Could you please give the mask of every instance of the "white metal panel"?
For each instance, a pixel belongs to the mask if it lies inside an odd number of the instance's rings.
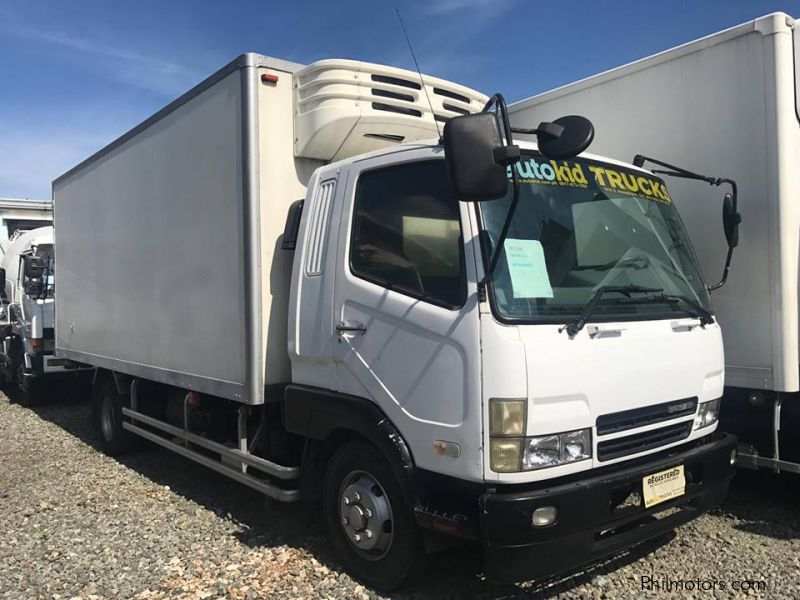
[[[290,203],[305,197],[307,184],[315,169],[321,165],[320,161],[295,158],[293,152],[294,131],[293,126],[293,73],[299,66],[289,63],[277,62],[275,68],[262,67],[256,70],[255,78],[258,100],[258,125],[260,201],[260,249],[262,294],[261,301],[262,341],[264,345],[262,368],[267,385],[290,382],[291,372],[287,335],[292,264],[295,252],[281,249],[282,236]],[[263,74],[277,75],[277,81],[260,79]]]
[[[344,200],[339,235],[341,240],[336,252],[336,275],[334,297],[334,321],[358,321],[368,326],[365,335],[343,335],[332,345],[337,364],[337,391],[370,399],[380,407],[408,443],[416,465],[442,474],[479,482],[483,477],[483,459],[480,362],[480,335],[477,301],[477,278],[471,248],[464,254],[468,287],[466,303],[461,309],[451,310],[390,290],[354,275],[350,268],[350,245],[355,188],[360,172],[405,162],[441,158],[441,149],[425,148],[402,153],[390,154],[347,165],[348,178],[344,195],[336,194]],[[434,444],[437,439],[459,444],[461,457],[453,458],[436,454]],[[463,202],[459,207],[464,237],[471,245],[474,239],[469,223],[470,206]],[[331,326],[327,339],[337,337]]]
[[[105,366],[241,400],[245,383],[243,170],[242,107],[240,72],[236,70],[105,153],[54,182],[54,201],[58,255],[56,347],[62,354]]]
[[[533,126],[565,114],[582,114],[594,121],[597,132],[591,151],[630,161],[636,153],[655,157],[702,173],[735,178],[739,184],[740,209],[744,220],[728,283],[711,297],[722,328],[725,342],[727,384],[790,391],[798,390],[798,350],[797,254],[800,219],[795,169],[800,133],[795,115],[791,58],[791,19],[779,13],[524,101],[511,107],[512,121],[516,126]],[[726,248],[721,223],[721,203],[724,189],[668,178],[668,184],[696,248],[707,280],[712,284],[720,277]]]
[[[329,248],[337,248],[341,221],[343,189],[338,167],[330,166],[319,170],[310,182],[298,239],[305,241],[298,245],[294,261],[289,316],[289,349],[291,360],[293,382],[332,390],[336,388],[336,374],[333,356],[333,294],[337,251],[321,253],[322,262],[318,274],[307,273],[306,265],[311,261],[311,239],[314,235],[313,216],[317,212],[316,205],[321,198],[319,182],[324,181],[333,195],[329,200],[330,210],[326,235]]]

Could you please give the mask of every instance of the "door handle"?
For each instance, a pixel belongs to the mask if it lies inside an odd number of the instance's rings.
[[[341,336],[347,333],[354,333],[360,335],[365,335],[367,328],[366,324],[356,321],[344,321],[338,323],[335,328],[337,335]]]

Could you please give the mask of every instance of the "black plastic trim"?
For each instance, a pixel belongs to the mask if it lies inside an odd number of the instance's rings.
[[[373,402],[363,398],[314,387],[294,384],[288,384],[285,389],[285,396],[283,417],[286,431],[316,440],[325,440],[336,430],[348,430],[358,433],[370,441],[385,454],[403,479],[410,479],[414,469],[413,457],[402,435],[381,409]]]
[[[605,461],[643,452],[680,441],[686,438],[691,434],[693,426],[693,419],[685,422],[635,434],[598,442],[597,447],[597,460]]]
[[[695,413],[698,405],[698,397],[691,397],[618,412],[601,415],[596,420],[596,429],[599,436],[654,424],[656,423],[675,419]]]
[[[562,485],[553,480],[548,487],[507,493],[505,489],[490,490],[481,498],[482,530],[486,577],[492,581],[506,583],[552,576],[604,558],[668,532],[719,504],[724,499],[735,468],[729,459],[736,446],[736,437],[726,434],[712,434],[697,442],[650,457],[648,461],[625,463],[601,474],[597,469],[584,474],[581,478]],[[642,477],[683,464],[687,481],[685,495],[649,508],[642,505],[619,506],[630,492],[641,493]],[[557,506],[558,518],[554,525],[544,528],[531,528],[531,514],[539,506]]]

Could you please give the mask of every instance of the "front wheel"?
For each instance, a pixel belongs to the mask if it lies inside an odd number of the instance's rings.
[[[36,380],[26,375],[24,363],[19,363],[15,370],[15,378],[16,388],[15,392],[17,396],[18,402],[21,406],[30,407],[34,406],[37,402],[39,392]]]
[[[385,591],[395,589],[419,568],[424,551],[420,534],[411,511],[404,499],[398,482],[389,464],[375,447],[363,442],[352,442],[341,447],[330,460],[326,472],[323,497],[325,518],[331,543],[350,571],[358,578],[373,587]]]

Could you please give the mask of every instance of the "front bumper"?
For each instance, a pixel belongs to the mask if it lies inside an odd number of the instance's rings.
[[[493,581],[505,583],[548,577],[601,559],[670,531],[720,503],[724,498],[735,469],[730,458],[736,447],[736,437],[726,434],[714,434],[695,442],[628,465],[619,465],[548,487],[542,487],[542,482],[534,489],[516,486],[491,489],[480,497],[481,517],[481,538],[484,548],[486,577]],[[630,501],[632,493],[641,499],[643,476],[684,464],[686,483],[685,495],[646,509],[643,504]],[[531,527],[532,512],[540,506],[556,506],[559,516],[553,525],[539,529]]]
[[[36,378],[56,376],[75,376],[79,373],[91,373],[94,368],[90,365],[86,365],[72,361],[67,361],[62,358],[55,357],[52,352],[45,351],[43,352],[40,351],[32,353],[26,353],[24,357],[25,361],[25,372],[24,374],[26,378]]]

